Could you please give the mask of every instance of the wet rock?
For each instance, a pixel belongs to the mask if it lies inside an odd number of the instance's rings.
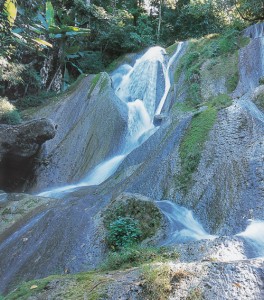
[[[127,107],[115,94],[111,84],[111,80],[108,74],[103,73],[86,77],[82,79],[76,89],[63,96],[57,101],[37,111],[36,117],[50,117],[58,126],[57,132],[55,138],[47,143],[41,150],[39,164],[36,169],[35,182],[31,191],[43,191],[45,188],[64,185],[70,182],[75,182],[81,179],[95,166],[99,163],[108,158],[120,148],[126,132],[127,121]]]
[[[35,158],[40,149],[42,144],[46,141],[54,138],[56,132],[54,124],[51,120],[42,118],[42,119],[33,120],[16,126],[8,125],[0,125],[0,188],[9,192],[20,192],[24,190],[28,180],[33,177],[33,172],[35,165]]]
[[[164,114],[155,115],[154,118],[153,122],[155,126],[160,126],[161,124],[166,118],[167,117],[166,114],[162,113]]]
[[[0,161],[6,157],[11,156],[17,158],[27,158],[31,157],[36,154],[42,144],[46,141],[54,138],[55,134],[55,127],[52,121],[48,119],[33,120],[20,125],[0,125]]]

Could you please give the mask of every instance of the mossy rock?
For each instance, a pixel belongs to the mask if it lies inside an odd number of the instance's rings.
[[[192,184],[192,174],[197,170],[205,143],[208,137],[210,131],[215,123],[217,116],[217,110],[212,107],[196,114],[193,118],[186,132],[180,145],[179,153],[181,160],[181,172],[175,179],[180,187],[185,193]]]
[[[78,299],[97,300],[104,298],[106,294],[107,286],[111,280],[105,276],[95,272],[87,272],[85,273],[79,273],[75,275],[53,275],[43,279],[35,280],[24,283],[19,286],[7,295],[4,299],[9,300],[13,300],[18,299],[22,300],[31,299],[70,299],[74,300]]]
[[[264,85],[260,85],[260,86],[256,88],[253,94],[253,102],[262,110],[264,110]]]
[[[110,224],[116,220],[121,217],[129,217],[134,219],[138,221],[139,227],[142,233],[141,239],[142,241],[146,239],[155,235],[161,225],[162,217],[161,213],[154,203],[147,198],[137,194],[133,194],[123,193],[118,198],[114,199],[103,213],[103,217],[105,228],[109,229]]]

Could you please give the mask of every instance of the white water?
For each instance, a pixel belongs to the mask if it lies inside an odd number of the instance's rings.
[[[264,221],[258,220],[251,220],[249,225],[247,226],[246,230],[236,235],[242,237],[251,245],[254,250],[255,254],[255,256],[264,256]]]
[[[206,232],[201,224],[197,221],[193,215],[192,211],[184,207],[178,205],[172,202],[167,200],[161,201],[156,201],[157,206],[158,206],[164,215],[167,220],[168,224],[167,237],[163,242],[162,240],[162,245],[171,245],[188,241],[207,239],[214,239],[219,237],[215,235],[211,235]],[[258,220],[250,220],[250,223],[244,231],[240,233],[236,234],[236,236],[242,237],[250,248],[248,254],[249,258],[258,257],[264,257],[264,221]]]
[[[165,71],[166,76],[165,77],[165,91],[161,100],[155,113],[156,115],[160,114],[163,107],[169,91],[171,87],[170,76],[170,68],[173,63],[178,57],[181,51],[183,44],[183,42],[180,42],[178,45],[177,49],[173,56],[172,57],[169,61],[168,65]]]
[[[184,207],[178,205],[172,202],[167,200],[157,201],[157,205],[165,216],[168,222],[168,235],[166,239],[162,244],[165,245],[170,245],[183,242],[194,240],[208,239],[212,239],[216,238],[216,236],[208,234],[204,229],[200,223],[194,218],[192,211]]]
[[[159,80],[159,76],[164,76],[165,80],[165,85],[164,92],[159,105],[159,110],[161,110],[168,94],[170,87],[169,69],[173,62],[177,57],[183,43],[180,43],[175,54],[172,56],[166,68],[165,51],[162,47],[152,47],[142,56],[136,61],[133,67],[126,64],[122,66],[113,74],[112,79],[116,94],[122,101],[126,103],[128,110],[128,114],[127,133],[124,145],[120,153],[99,164],[83,178],[80,182],[56,188],[37,194],[41,196],[61,198],[64,194],[83,186],[97,185],[103,182],[112,175],[113,175],[119,166],[128,154],[143,143],[146,139],[158,129],[153,126],[153,121],[156,105],[156,98]],[[158,74],[161,70],[163,75]]]

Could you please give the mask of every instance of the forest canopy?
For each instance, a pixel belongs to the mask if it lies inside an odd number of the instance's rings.
[[[177,41],[192,38],[196,38],[213,33],[217,34],[230,29],[240,30],[253,23],[264,20],[264,0],[58,0],[54,1],[36,0],[0,0],[0,97],[0,101],[14,101],[20,109],[40,104],[42,100],[39,94],[44,93],[55,93],[65,90],[80,74],[95,73],[105,70],[112,61],[125,53],[134,52],[153,45],[169,46]]]

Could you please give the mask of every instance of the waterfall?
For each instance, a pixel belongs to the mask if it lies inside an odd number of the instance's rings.
[[[253,255],[251,256],[255,257],[260,256],[264,257],[264,221],[258,220],[250,220],[250,223],[244,231],[236,235],[242,237],[243,237],[251,247],[252,249]]]
[[[173,63],[178,59],[181,52],[182,46],[183,46],[183,42],[179,42],[178,46],[176,51],[169,61],[168,65],[165,71],[166,72],[165,81],[165,91],[161,99],[155,114],[157,115],[160,114],[166,99],[168,94],[171,87],[170,76],[170,68]]]
[[[155,132],[158,128],[153,125],[153,120],[155,113],[160,112],[163,106],[170,89],[170,84],[169,69],[177,57],[182,47],[182,43],[179,43],[176,53],[172,57],[166,65],[166,50],[158,46],[150,48],[144,55],[137,59],[133,67],[127,64],[121,66],[112,74],[112,80],[116,95],[127,105],[128,111],[127,132],[124,144],[116,155],[99,164],[91,171],[78,183],[60,187],[37,194],[41,196],[61,198],[64,194],[83,186],[98,185],[113,175],[126,156],[145,141],[149,136]],[[160,87],[160,76],[164,77],[165,81],[164,91],[161,99],[157,99],[157,91]],[[159,104],[156,111],[157,100]]]
[[[208,234],[204,229],[202,225],[194,218],[192,211],[191,211],[184,207],[167,200],[161,201],[156,201],[157,206],[159,207],[161,211],[164,215],[168,223],[168,232],[166,240],[162,242],[162,245],[170,245],[183,242],[194,240],[208,239],[212,239],[216,238],[216,236]]]

